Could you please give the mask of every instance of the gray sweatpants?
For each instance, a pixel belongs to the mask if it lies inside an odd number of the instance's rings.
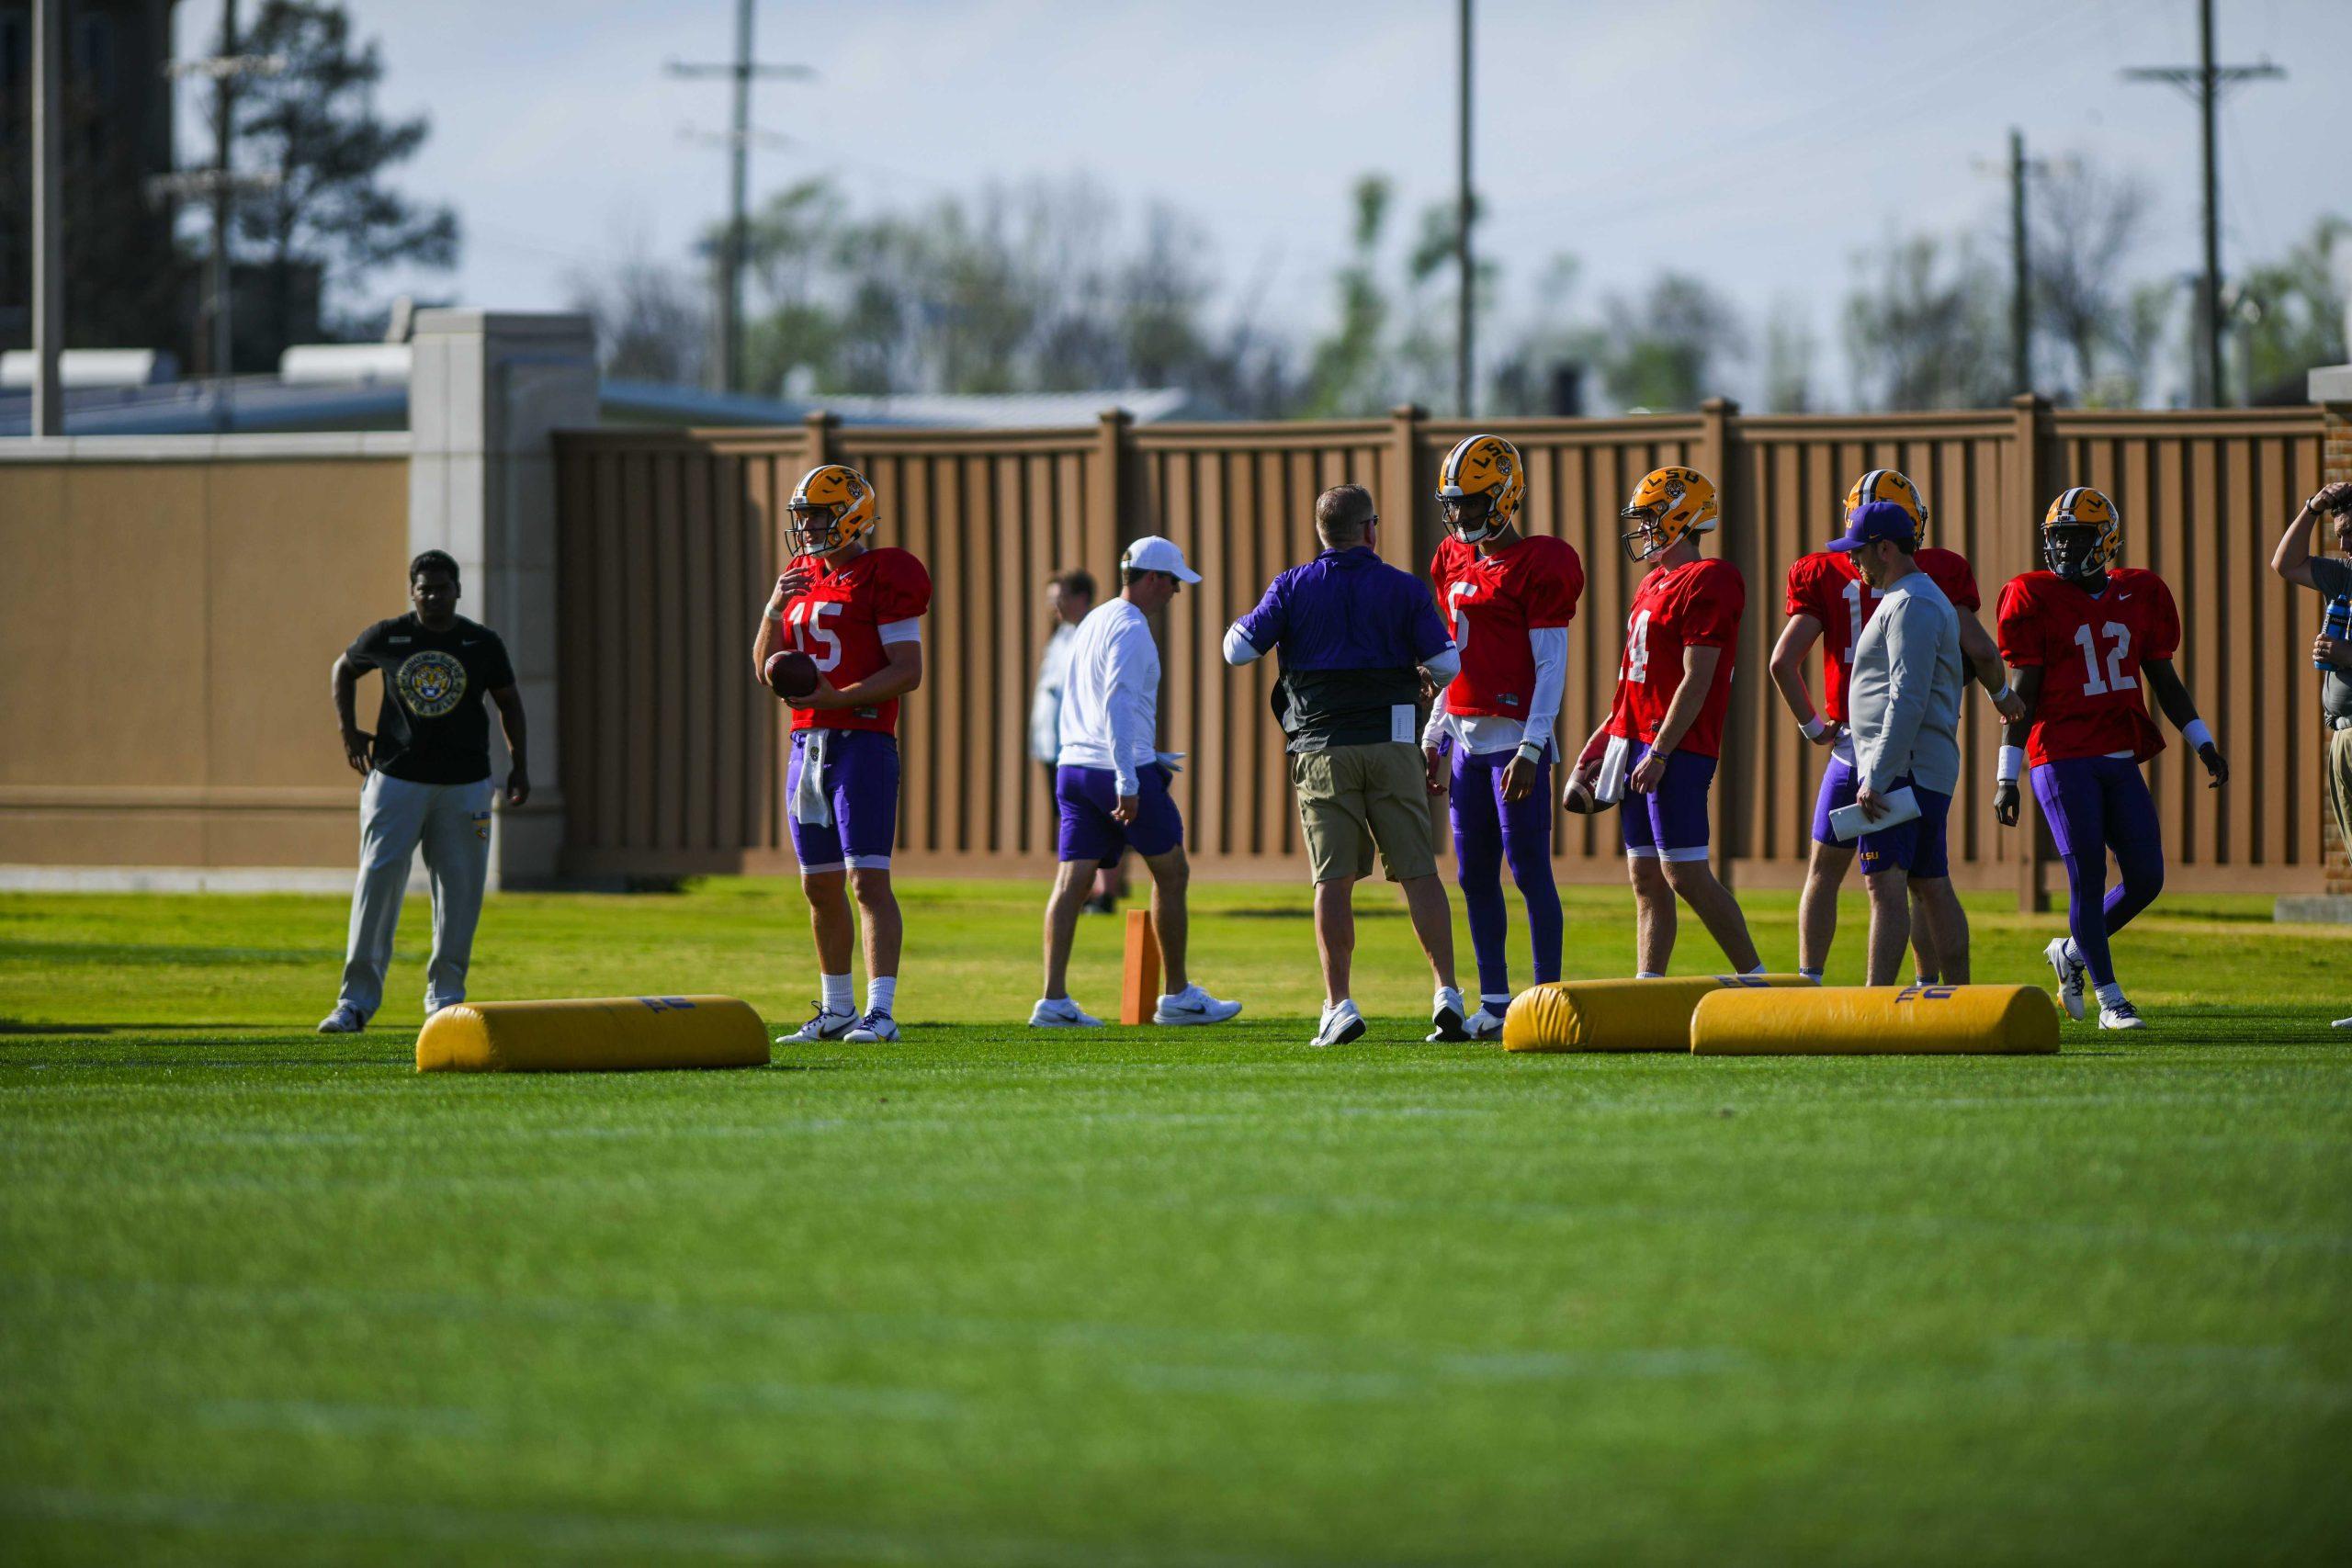
[[[490,779],[451,785],[416,784],[371,772],[363,788],[361,860],[350,918],[346,956],[339,1001],[371,1018],[379,1009],[413,854],[421,843],[430,882],[434,930],[424,1002],[426,1013],[465,998],[465,980],[486,880],[493,786]]]

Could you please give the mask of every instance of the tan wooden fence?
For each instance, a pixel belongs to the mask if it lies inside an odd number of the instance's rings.
[[[1029,691],[1046,633],[1042,580],[1061,566],[1086,566],[1109,588],[1123,541],[1154,531],[1177,538],[1204,576],[1164,617],[1163,744],[1191,755],[1178,785],[1196,860],[1212,874],[1295,874],[1298,840],[1262,665],[1236,673],[1217,655],[1222,631],[1279,570],[1312,555],[1311,502],[1322,487],[1354,480],[1374,490],[1391,558],[1419,571],[1436,543],[1430,491],[1441,455],[1472,427],[1401,410],[1385,421],[1136,426],[1109,414],[1094,428],[1020,432],[841,431],[823,419],[775,431],[568,433],[558,437],[567,868],[585,875],[790,868],[781,814],[778,706],[751,681],[748,652],[758,605],[782,557],[782,502],[799,470],[827,457],[859,465],[882,492],[885,538],[923,557],[936,583],[926,685],[906,703],[901,863],[920,871],[1034,873],[1052,852],[1050,803],[1025,743]],[[1991,613],[2001,582],[2035,564],[2033,527],[2050,496],[2071,481],[2107,487],[2124,509],[2128,558],[2163,570],[2180,600],[2188,639],[2177,662],[2237,764],[2229,790],[2207,792],[2177,746],[2153,770],[2177,887],[2297,892],[2319,886],[2319,812],[2304,648],[2319,612],[2264,570],[2268,539],[2321,474],[2321,419],[2315,408],[2183,414],[2060,412],[2026,399],[2011,409],[1920,415],[1752,417],[1719,401],[1692,415],[1497,423],[1527,458],[1527,526],[1569,539],[1585,557],[1589,586],[1574,632],[1565,727],[1580,731],[1606,709],[1635,570],[1619,546],[1618,507],[1640,474],[1663,462],[1688,461],[1718,479],[1725,520],[1711,546],[1742,568],[1750,593],[1717,807],[1723,858],[1749,885],[1789,885],[1800,875],[1821,757],[1789,724],[1765,672],[1789,562],[1830,535],[1844,490],[1870,466],[1902,467],[1928,493],[1933,539],[1971,557]],[[2046,840],[1990,820],[1991,713],[1973,704],[1956,845],[1962,883],[2041,897],[2051,880]],[[1621,877],[1613,819],[1563,819],[1556,854],[1566,878]]]

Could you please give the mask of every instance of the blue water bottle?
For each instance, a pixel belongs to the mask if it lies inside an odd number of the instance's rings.
[[[2324,628],[2326,637],[2341,641],[2352,634],[2352,596],[2337,595],[2329,600],[2324,618]],[[2327,662],[2314,656],[2313,666],[2324,672],[2332,668]]]

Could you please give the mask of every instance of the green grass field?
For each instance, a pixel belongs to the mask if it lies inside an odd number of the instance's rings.
[[[1357,1047],[1307,1050],[1316,986],[1303,888],[1200,889],[1196,972],[1251,1009],[1233,1030],[1032,1036],[1037,888],[933,883],[911,889],[900,1046],[794,1049],[765,1072],[422,1079],[410,1071],[425,920],[413,903],[380,1027],[344,1041],[309,1032],[333,998],[345,907],[333,897],[0,897],[0,1562],[770,1562],[971,1564],[2339,1561],[2352,1537],[2352,1047],[2326,1021],[2352,1009],[2352,934],[2272,926],[2258,900],[2172,900],[2118,943],[2124,979],[2155,1025],[2126,1044],[2074,1025],[2055,1059],[1536,1058],[1418,1043],[1425,985],[1386,890],[1366,890],[1361,1000],[1383,1017]],[[485,915],[475,997],[729,991],[796,1025],[814,981],[795,889],[744,882],[640,897],[507,896]],[[1572,893],[1570,974],[1631,972],[1627,897]],[[1977,909],[1978,977],[2043,983],[2038,948],[2060,922],[2007,915]],[[1090,920],[1074,986],[1100,1011],[1115,1008],[1116,931]],[[1792,900],[1750,900],[1768,962],[1792,962]],[[1835,979],[1855,977],[1861,917],[1850,900]],[[1681,969],[1718,961],[1688,926]]]

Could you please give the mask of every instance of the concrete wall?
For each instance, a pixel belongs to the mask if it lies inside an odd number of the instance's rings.
[[[407,437],[374,434],[89,439],[0,442],[0,572],[9,601],[0,618],[0,866],[57,868],[348,868],[356,859],[357,781],[341,759],[328,694],[328,666],[361,626],[404,608],[401,586],[408,552]]]

